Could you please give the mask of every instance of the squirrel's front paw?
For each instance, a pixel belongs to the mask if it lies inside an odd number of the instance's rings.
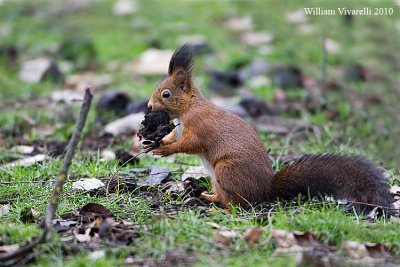
[[[164,157],[169,155],[173,154],[173,153],[168,145],[166,146],[161,146],[155,150],[154,150],[153,154],[156,155]]]

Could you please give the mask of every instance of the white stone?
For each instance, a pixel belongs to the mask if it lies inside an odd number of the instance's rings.
[[[253,29],[253,22],[251,17],[249,16],[245,16],[247,17],[236,18],[238,17],[231,18],[226,22],[226,26],[232,30],[237,31],[248,31]]]
[[[137,5],[135,1],[129,0],[117,0],[113,6],[113,12],[115,15],[122,16],[130,15],[136,12],[137,10]]]
[[[6,168],[11,168],[19,166],[24,167],[30,166],[38,162],[41,162],[45,160],[46,159],[46,155],[43,154],[39,154],[34,156],[18,160],[4,165],[2,166]]]
[[[202,177],[208,177],[210,176],[210,172],[207,167],[203,166],[192,166],[185,170],[181,178],[182,181],[184,181],[189,178],[199,179]],[[215,172],[212,169],[210,165],[211,172]],[[204,162],[203,163],[204,165]]]
[[[84,92],[82,91],[78,91],[66,89],[62,89],[64,90],[59,90],[53,91],[50,97],[52,101],[59,102],[70,103],[80,100],[82,101],[84,97]]]
[[[72,189],[79,190],[89,191],[97,189],[103,187],[105,187],[105,184],[98,179],[96,178],[89,178],[85,179],[80,179],[80,180],[73,183],[72,185]]]
[[[141,54],[138,60],[131,62],[124,66],[124,70],[128,72],[133,72],[137,74],[144,75],[166,75],[168,71],[169,62],[173,54],[173,50],[162,50],[151,48]]]
[[[131,134],[131,133],[139,131],[141,127],[141,122],[143,121],[145,114],[142,112],[138,113],[129,115],[112,122],[105,126],[105,132],[114,135],[112,136],[117,136],[123,134]]]
[[[36,83],[40,82],[43,78],[46,72],[51,68],[51,64],[52,64],[51,60],[47,58],[38,58],[36,59],[30,60],[23,63],[21,69],[19,73],[19,78],[23,81],[29,83]]]
[[[271,33],[265,32],[247,32],[243,34],[241,40],[246,44],[252,46],[258,46],[263,44],[267,44],[273,41],[273,36]]]

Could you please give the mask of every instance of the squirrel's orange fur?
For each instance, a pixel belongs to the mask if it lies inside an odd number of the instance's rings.
[[[340,198],[387,207],[392,200],[387,184],[381,170],[361,156],[345,156],[328,154],[318,155],[306,155],[285,167],[279,172],[274,175],[270,159],[266,150],[254,129],[244,120],[236,115],[218,107],[204,97],[200,91],[193,83],[191,71],[193,64],[193,58],[189,48],[186,44],[175,52],[170,62],[169,75],[154,91],[148,105],[150,109],[155,110],[161,109],[167,111],[171,117],[179,120],[180,124],[170,135],[165,138],[162,146],[155,150],[154,154],[164,156],[176,153],[198,154],[212,175],[212,194],[201,194],[202,198],[225,205],[232,204],[238,204],[245,207],[256,203],[295,196],[299,193],[314,195],[325,194]]]

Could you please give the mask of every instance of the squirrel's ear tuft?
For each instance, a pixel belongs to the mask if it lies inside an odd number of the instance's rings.
[[[188,43],[187,43],[175,51],[170,61],[168,73],[171,77],[175,72],[180,71],[184,71],[187,76],[190,76],[193,66],[194,62],[193,53],[191,48]]]

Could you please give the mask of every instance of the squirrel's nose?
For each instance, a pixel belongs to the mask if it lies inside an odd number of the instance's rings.
[[[152,106],[153,106],[151,101],[149,101],[147,107],[151,110],[152,110]]]

